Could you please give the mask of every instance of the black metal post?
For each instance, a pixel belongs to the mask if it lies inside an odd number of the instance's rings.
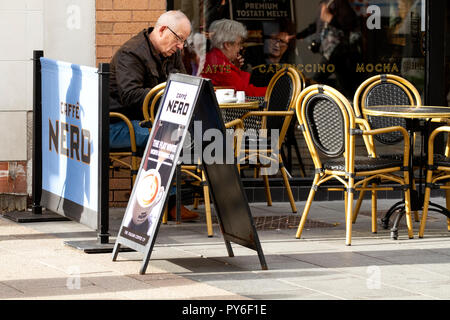
[[[98,237],[101,244],[105,244],[109,243],[109,158],[109,78],[109,63],[100,63],[98,68],[99,78],[99,139],[98,143],[99,147],[98,165],[99,169],[98,192],[98,198],[99,230]]]
[[[33,135],[32,158],[32,210],[33,214],[42,214],[41,198],[42,196],[42,95],[41,86],[42,82],[41,71],[41,66],[40,59],[44,54],[42,50],[34,50],[33,53]]]
[[[425,77],[425,90],[424,99],[426,105],[447,106],[445,87],[445,39],[446,33],[444,32],[445,28],[445,20],[447,1],[434,1],[428,0],[426,3],[426,45],[425,68],[426,72]],[[444,135],[438,135],[435,140],[434,147],[436,153],[443,154],[445,150]],[[433,130],[441,124],[431,124],[430,129]]]
[[[167,0],[166,3],[166,8],[167,12],[169,10],[174,10],[174,0]]]
[[[425,104],[430,105],[443,106],[447,105],[445,87],[445,32],[446,13],[445,6],[448,5],[446,1],[434,1],[428,0],[426,3],[426,53],[425,62],[426,66],[425,85]]]

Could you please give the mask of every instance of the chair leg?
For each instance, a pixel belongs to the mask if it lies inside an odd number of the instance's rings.
[[[309,193],[302,215],[296,234],[296,238],[299,239],[301,236],[310,208],[316,192],[315,187],[319,179],[319,175],[317,174],[316,174],[314,179],[313,184]]]
[[[419,229],[419,235],[418,233],[419,238],[423,238],[428,213],[429,203],[431,191],[432,190],[428,187],[426,187],[425,190],[424,201],[422,215],[421,221]]]
[[[414,238],[413,231],[412,214],[411,209],[411,201],[410,190],[408,189],[405,193],[405,204],[406,218],[408,233],[408,237],[409,239],[413,239]]]
[[[348,196],[347,192],[344,192],[344,209],[345,217],[345,221],[347,221],[347,216],[348,200]]]
[[[168,218],[168,206],[166,205],[163,213],[162,222],[163,224],[167,224]]]
[[[195,197],[193,205],[193,209],[198,209],[199,203],[200,201],[198,197]]]
[[[131,161],[131,172],[132,184],[133,186],[136,180],[137,174],[139,169],[139,165],[140,161],[138,160],[136,156],[132,156]]]
[[[359,195],[353,214],[353,218],[352,223],[355,223],[360,210],[365,193],[365,190],[362,190]],[[367,186],[367,182],[365,182],[362,187],[363,188],[365,188]]]
[[[352,235],[352,218],[353,204],[354,194],[355,193],[346,191],[347,198],[346,201],[346,245],[349,246],[351,245]],[[354,182],[349,182],[349,189],[352,190],[354,185]],[[350,180],[354,180],[351,177]]]
[[[181,224],[181,178],[181,165],[177,165],[176,168],[176,224]]]
[[[207,231],[208,237],[212,237],[213,235],[212,219],[211,212],[211,205],[210,201],[209,188],[206,182],[206,178],[204,173],[202,170],[202,181],[204,184],[203,188],[204,194],[205,211],[206,217]]]
[[[376,184],[372,184],[372,188],[373,188],[371,192],[372,196],[371,200],[372,202],[372,215],[371,213],[372,221],[372,233],[377,233],[377,193],[375,189],[377,185]]]
[[[272,202],[271,193],[269,185],[268,177],[265,173],[264,175],[262,175],[264,183],[266,196],[268,206],[272,206]]]
[[[446,195],[446,207],[448,211],[450,208],[450,190],[446,189],[445,193]],[[450,218],[447,218],[447,228],[449,232],[450,230]],[[447,182],[446,185],[449,186],[450,186],[450,182]]]
[[[414,218],[415,222],[419,222],[420,220],[419,214],[418,211],[414,211],[413,214],[414,212]],[[413,188],[413,190],[416,190],[416,186],[414,178],[413,179],[413,184],[412,182]]]
[[[286,190],[287,190],[288,195],[291,207],[293,213],[296,213],[297,211],[296,204],[295,206],[295,201],[293,195],[288,178],[286,172],[286,170],[284,166],[282,166],[281,169],[281,171],[283,178]]]

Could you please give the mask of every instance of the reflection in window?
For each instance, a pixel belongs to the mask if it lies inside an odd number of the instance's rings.
[[[317,82],[332,85],[351,98],[356,86],[366,79],[376,74],[387,73],[397,74],[409,79],[422,93],[424,84],[424,54],[423,45],[425,30],[425,0],[245,0],[174,0],[174,7],[186,13],[192,20],[193,32],[189,40],[191,48],[186,48],[184,57],[186,68],[190,74],[200,75],[204,67],[205,54],[211,50],[209,28],[214,21],[224,18],[238,21],[246,27],[247,33],[240,52],[245,62],[238,68],[250,73],[250,83],[255,86],[265,86],[276,71],[288,63],[304,74],[310,84]]]
[[[450,106],[450,5],[448,4],[447,3],[446,10],[446,23],[445,32],[446,36],[445,45],[445,54],[446,58],[445,67],[445,72],[446,86],[445,86],[447,94],[447,101],[449,108]]]

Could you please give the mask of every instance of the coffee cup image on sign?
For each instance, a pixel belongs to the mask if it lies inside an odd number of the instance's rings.
[[[144,173],[138,183],[136,191],[136,198],[139,206],[146,210],[134,210],[133,215],[133,222],[136,224],[140,224],[144,222],[147,218],[149,213],[151,213],[151,210],[160,200],[164,190],[164,188],[161,184],[161,179],[160,175],[158,171],[154,169],[150,169]]]

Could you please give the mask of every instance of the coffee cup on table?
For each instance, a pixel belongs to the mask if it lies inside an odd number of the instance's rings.
[[[217,89],[215,92],[218,103],[222,103],[233,99],[234,97],[234,89]]]
[[[237,91],[236,94],[236,98],[238,103],[242,103],[245,102],[246,98],[245,91]]]

